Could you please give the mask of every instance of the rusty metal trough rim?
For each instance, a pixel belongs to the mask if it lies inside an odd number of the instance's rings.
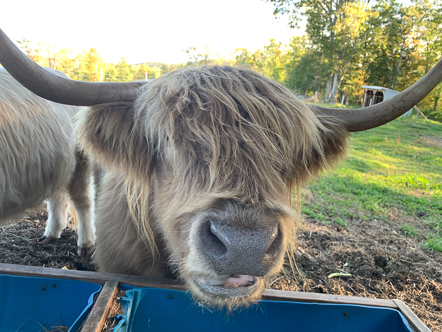
[[[9,264],[0,263],[0,275],[9,275],[66,279],[90,282],[104,285],[103,289],[98,297],[90,314],[83,327],[82,332],[97,332],[101,331],[103,325],[113,299],[116,295],[117,289],[120,283],[126,284],[139,287],[149,287],[180,290],[186,290],[185,285],[181,284],[175,280],[159,279],[152,279],[136,276],[85,271],[64,270],[60,269]],[[370,306],[390,308],[399,310],[416,332],[431,332],[428,328],[414,313],[404,302],[396,299],[392,300],[376,299],[348,296],[287,291],[266,289],[263,295],[264,300],[324,303],[341,304],[350,304]]]

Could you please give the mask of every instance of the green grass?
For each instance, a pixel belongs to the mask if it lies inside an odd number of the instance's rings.
[[[371,220],[375,219],[389,223],[391,214],[404,215],[415,219],[420,224],[413,232],[404,228],[403,233],[411,236],[422,235],[425,239],[425,246],[433,250],[442,251],[442,123],[421,119],[417,121],[413,118],[401,118],[381,127],[363,132],[353,133],[350,143],[349,157],[341,163],[340,167],[318,178],[308,186],[314,198],[303,204],[302,211],[305,215],[327,223],[331,222],[349,224],[354,219]],[[432,143],[439,138],[439,145]]]
[[[361,108],[361,104],[355,104],[345,105],[345,104],[341,106],[341,104],[339,103],[334,104],[317,102],[318,103],[308,102],[308,104],[309,104],[326,107],[329,108],[345,108],[350,109]]]
[[[336,218],[332,220],[334,221],[333,222],[343,227],[347,226],[346,225],[346,223],[343,219],[339,218]]]
[[[406,235],[412,237],[416,236],[418,233],[418,231],[413,227],[409,225],[405,224],[404,224],[400,226],[400,230]]]
[[[423,243],[423,247],[427,249],[428,250],[436,250],[442,252],[442,238],[439,234],[439,236],[434,236],[430,238],[427,239],[426,243]]]

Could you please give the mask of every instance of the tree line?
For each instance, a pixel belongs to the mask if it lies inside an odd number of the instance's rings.
[[[396,0],[362,1],[340,0],[266,0],[274,4],[274,14],[277,18],[283,15],[289,15],[292,28],[305,23],[305,35],[293,37],[287,46],[273,39],[260,49],[252,52],[239,47],[229,59],[220,58],[213,55],[207,48],[199,49],[191,47],[184,51],[190,60],[184,64],[143,63],[129,65],[123,57],[117,64],[105,63],[94,48],[75,55],[72,51],[64,49],[52,54],[47,46],[31,47],[31,43],[25,39],[18,42],[22,49],[30,58],[42,65],[63,71],[72,79],[87,81],[130,81],[156,78],[172,70],[192,65],[217,64],[245,65],[276,81],[283,83],[298,95],[310,97],[316,92],[319,99],[327,103],[345,102],[360,105],[364,94],[362,84],[380,86],[401,91],[415,82],[434,66],[442,56],[442,0],[412,0],[408,6]],[[442,91],[441,83],[418,105],[423,112],[434,119],[442,119],[442,107],[439,102]]]
[[[120,82],[152,79],[157,78],[163,74],[170,71],[183,66],[184,65],[172,65],[160,63],[149,62],[133,65],[128,64],[125,58],[121,58],[116,64],[112,63],[105,63],[96,49],[92,48],[90,50],[75,54],[71,49],[62,49],[56,52],[51,52],[48,46],[43,44],[34,45],[29,41],[24,39],[17,42],[25,54],[40,65],[61,71],[68,75],[71,79],[94,82]]]

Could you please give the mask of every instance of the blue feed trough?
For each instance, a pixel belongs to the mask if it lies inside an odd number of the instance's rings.
[[[178,331],[183,332],[190,331],[237,332],[252,331],[256,332],[263,331],[341,332],[355,331],[362,332],[413,332],[408,323],[399,311],[387,308],[352,305],[303,303],[279,301],[262,301],[248,309],[241,310],[230,314],[224,311],[214,311],[209,308],[196,304],[192,300],[189,293],[181,291],[152,288],[136,288],[126,286],[126,296],[121,299],[124,315],[114,332],[134,332],[157,331],[165,332]]]
[[[62,326],[70,327],[69,331],[77,331],[87,314],[93,302],[93,295],[101,290],[101,285],[86,282],[78,281],[55,279],[0,275],[0,331],[28,332],[49,331],[55,330],[59,331]]]

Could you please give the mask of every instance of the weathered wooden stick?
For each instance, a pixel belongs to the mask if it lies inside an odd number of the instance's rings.
[[[92,309],[87,318],[81,330],[83,332],[101,332],[102,330],[116,294],[117,294],[119,282],[117,281],[107,281],[103,287],[98,298],[94,304]]]

